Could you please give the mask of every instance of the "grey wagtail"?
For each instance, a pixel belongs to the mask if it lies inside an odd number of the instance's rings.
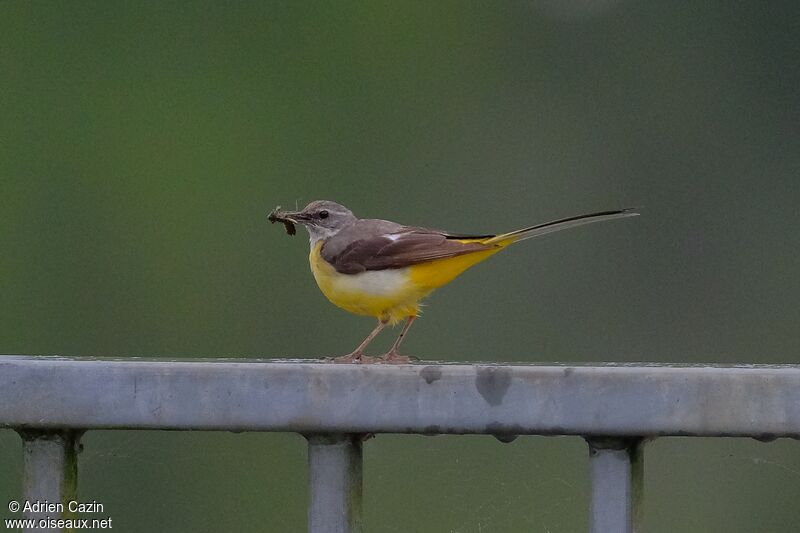
[[[300,211],[285,211],[277,208],[267,216],[271,222],[283,222],[290,236],[295,233],[294,224],[302,224],[310,235],[310,266],[316,281],[323,294],[335,305],[352,313],[376,317],[378,325],[352,353],[336,359],[340,362],[364,362],[364,349],[388,323],[393,325],[406,318],[406,322],[396,341],[379,362],[408,362],[408,358],[400,355],[398,351],[400,344],[420,310],[420,301],[436,289],[450,282],[467,269],[518,241],[590,223],[639,215],[635,209],[612,210],[565,218],[497,235],[460,235],[422,227],[408,226],[380,219],[359,219],[346,207],[331,201],[321,200],[312,202]]]

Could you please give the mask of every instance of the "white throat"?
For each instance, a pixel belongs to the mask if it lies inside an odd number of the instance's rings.
[[[337,234],[339,230],[308,225],[306,228],[309,234],[311,247],[313,247],[318,241],[327,239]]]

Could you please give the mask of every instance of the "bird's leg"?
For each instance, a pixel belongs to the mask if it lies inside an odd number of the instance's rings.
[[[399,364],[412,362],[410,357],[399,355],[399,346],[416,318],[417,317],[413,315],[408,317],[406,322],[398,337],[388,352],[381,358],[384,363],[397,363]]]
[[[364,358],[363,353],[365,349],[370,343],[384,328],[387,325],[388,321],[379,319],[376,327],[375,328],[354,351],[349,354],[335,358],[334,361],[338,363],[359,363],[364,362]]]

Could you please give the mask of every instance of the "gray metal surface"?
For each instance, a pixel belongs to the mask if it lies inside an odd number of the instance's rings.
[[[636,441],[614,440],[589,440],[590,452],[591,498],[590,517],[590,533],[635,533],[638,514],[638,505],[641,499],[642,479],[641,456],[639,452],[639,445]]]
[[[309,488],[308,529],[309,533],[360,533],[362,529],[362,453],[361,436],[354,435],[309,436],[308,458],[309,466]]]
[[[146,428],[287,431],[305,433],[364,433],[368,432],[482,434],[555,434],[627,436],[689,435],[707,436],[800,437],[800,366],[767,367],[561,366],[508,366],[427,364],[401,365],[343,365],[315,362],[234,360],[204,361],[104,360],[0,356],[0,427],[65,428]]]
[[[77,488],[77,451],[79,434],[68,430],[63,432],[22,432],[23,444],[23,501],[32,505],[45,502],[52,504],[63,504],[64,512],[56,512],[43,506],[40,511],[36,509],[24,513],[25,518],[38,520],[48,518],[55,520],[62,518],[70,518],[67,502],[76,500]],[[60,531],[59,529],[37,528],[36,531]]]

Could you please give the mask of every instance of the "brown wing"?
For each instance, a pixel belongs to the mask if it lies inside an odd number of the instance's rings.
[[[456,237],[440,232],[419,228],[403,228],[400,231],[364,236],[349,243],[337,253],[326,253],[327,242],[321,251],[323,258],[331,264],[339,273],[352,274],[367,271],[402,268],[423,262],[450,257],[487,249],[493,247],[479,242],[462,242],[456,239],[466,239],[470,237]],[[331,249],[339,248],[333,245]]]

